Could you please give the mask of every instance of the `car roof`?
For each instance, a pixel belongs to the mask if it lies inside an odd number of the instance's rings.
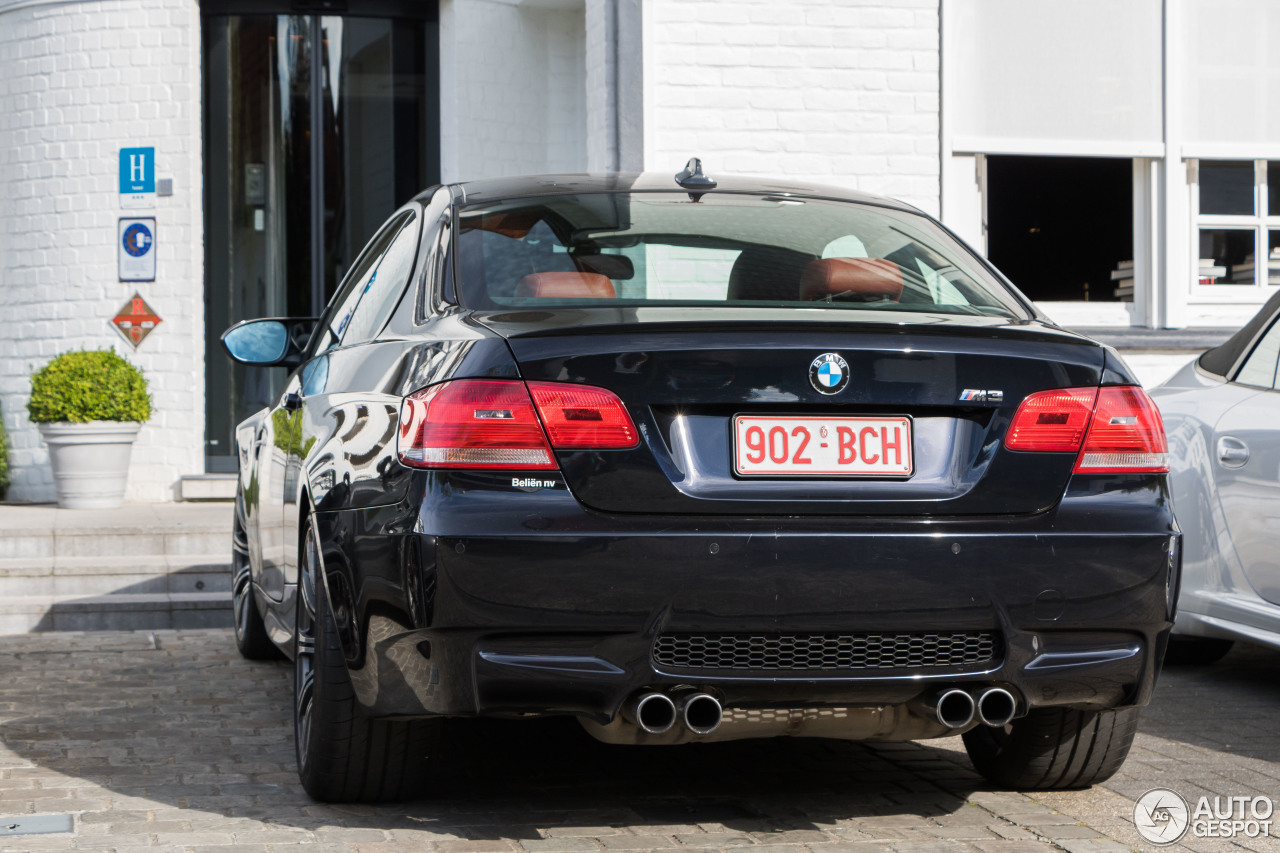
[[[1269,328],[1273,317],[1280,309],[1280,293],[1273,295],[1251,320],[1228,340],[1219,346],[1209,350],[1200,356],[1197,363],[1207,372],[1228,379],[1233,379],[1245,358],[1252,352],[1254,344]]]
[[[691,191],[677,185],[673,174],[653,172],[602,172],[596,173],[532,175],[483,179],[452,184],[462,193],[463,204],[481,203],[523,197],[601,192],[625,192],[632,191],[686,193]],[[918,209],[904,202],[846,188],[763,177],[726,175],[714,176],[719,185],[713,190],[697,190],[699,194],[720,192],[799,196],[878,205],[919,214]]]

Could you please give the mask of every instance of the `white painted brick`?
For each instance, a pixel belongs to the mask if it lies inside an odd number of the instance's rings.
[[[155,414],[139,435],[126,499],[144,501],[171,500],[181,475],[203,472],[203,349],[192,345],[203,337],[203,268],[199,90],[188,83],[200,76],[200,20],[197,0],[101,0],[0,11],[0,200],[0,311],[23,321],[0,326],[0,403],[11,446],[12,499],[53,500],[52,480],[38,432],[26,417],[30,373],[62,351],[80,348],[114,348],[139,366],[150,381]],[[116,192],[117,151],[123,146],[155,144],[161,173],[175,178],[175,193],[139,215],[156,215],[162,236],[158,253],[159,277],[156,283],[126,284],[116,281],[116,218],[121,215]],[[134,354],[107,323],[137,289],[165,321]]]
[[[487,0],[445,0],[441,4],[441,64],[442,170],[445,180],[461,180],[509,174],[584,170],[587,164],[586,51],[586,17],[581,9],[556,9]]]
[[[691,155],[701,156],[708,171],[774,175],[895,195],[936,215],[940,210],[938,142],[939,112],[939,0],[698,0],[648,0],[643,8],[650,39],[645,48],[645,168],[656,171],[675,170]]]

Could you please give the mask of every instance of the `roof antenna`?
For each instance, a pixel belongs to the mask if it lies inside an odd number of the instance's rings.
[[[675,175],[675,181],[683,188],[691,190],[700,190],[704,192],[689,192],[690,200],[696,203],[707,190],[715,189],[717,182],[703,173],[701,161],[697,156],[689,159],[683,171]]]

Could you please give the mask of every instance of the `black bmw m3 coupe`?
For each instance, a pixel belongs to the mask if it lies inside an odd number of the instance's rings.
[[[570,715],[607,743],[670,744],[776,736],[903,740],[961,734],[976,769],[998,784],[1027,788],[1082,787],[1109,777],[1123,761],[1157,677],[1176,602],[1180,537],[1168,502],[1165,435],[1157,411],[1113,350],[1055,326],[996,271],[929,217],[899,202],[831,188],[706,177],[693,161],[681,175],[567,175],[483,181],[431,188],[394,213],[359,256],[322,317],[247,320],[222,338],[233,359],[291,371],[279,400],[237,427],[239,478],[233,553],[237,645],[247,658],[292,658],[298,769],[307,792],[319,800],[397,800],[429,776],[443,728],[461,718]]]

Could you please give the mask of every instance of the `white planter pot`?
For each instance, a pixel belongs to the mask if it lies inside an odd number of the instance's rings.
[[[118,507],[123,503],[132,445],[142,424],[134,422],[92,421],[85,423],[58,422],[39,424],[39,430],[48,448],[59,507],[71,509],[97,509]]]

